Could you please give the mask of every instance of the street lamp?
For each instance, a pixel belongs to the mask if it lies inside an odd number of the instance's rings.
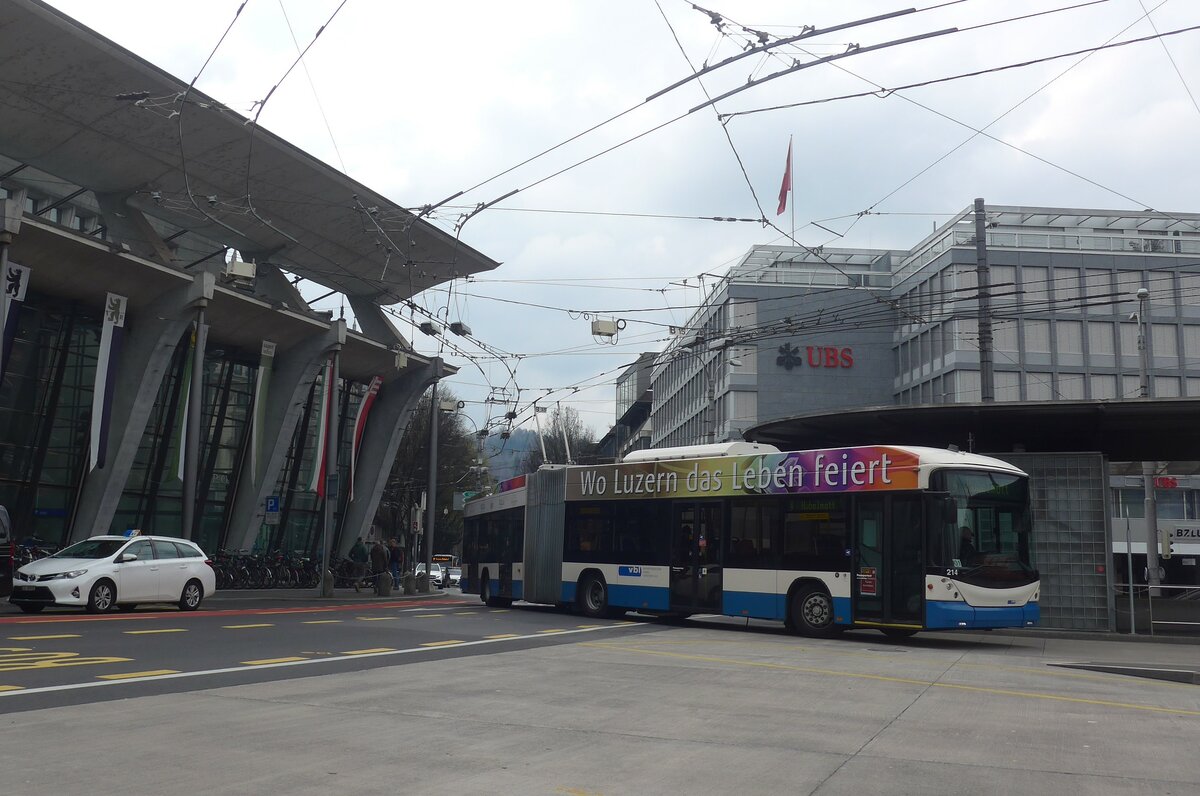
[[[1157,462],[1143,459],[1142,466],[1144,498],[1144,512],[1146,547],[1146,578],[1151,597],[1158,595],[1157,587],[1161,585],[1162,572],[1159,564],[1156,546],[1158,537],[1156,501],[1154,480]],[[1137,321],[1138,325],[1138,345],[1140,361],[1140,398],[1145,399],[1150,398],[1150,352],[1146,334],[1147,316],[1150,293],[1147,288],[1139,288],[1135,294],[1138,301]]]

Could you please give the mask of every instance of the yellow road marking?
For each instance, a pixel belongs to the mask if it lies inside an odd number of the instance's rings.
[[[261,665],[300,661],[305,660],[308,658],[297,656],[293,656],[289,657],[285,657],[269,659],[265,659],[246,661],[242,661],[243,665]]]
[[[509,612],[510,609],[495,609],[490,611],[490,613],[502,613]]]
[[[0,647],[0,653],[6,653],[27,652],[31,651],[31,648],[19,647]]]
[[[484,637],[489,640],[511,638],[516,638],[518,634],[513,634],[502,634],[490,635]]]
[[[389,652],[395,652],[395,648],[369,648],[371,649],[366,649],[345,651],[343,654],[348,655],[358,655],[378,653]]]
[[[0,655],[0,672],[55,668],[84,665],[95,665],[120,662],[128,662],[131,658],[115,657],[84,657],[72,652],[23,652]]]
[[[78,638],[82,637],[78,634],[57,634],[53,635],[25,636],[10,636],[8,640],[22,641],[45,640],[57,639]]]
[[[308,620],[301,623],[303,624],[320,624],[341,623],[343,620]]]
[[[461,612],[455,612],[454,615],[463,616],[475,615],[479,611],[465,611]]]
[[[225,629],[240,629],[257,628],[272,627],[274,624],[266,623],[261,623],[257,624],[249,624],[237,625],[221,626]]]
[[[14,686],[0,685],[0,692],[3,692],[19,690],[23,690],[23,687],[19,686]]]
[[[418,614],[413,616],[415,618],[439,618],[443,616],[443,614]]]
[[[711,656],[695,655],[659,650],[648,650],[605,643],[583,642],[584,646],[638,653],[650,655],[757,668],[791,671],[839,677],[958,690],[979,693],[1072,703],[1192,716],[1200,716],[1200,711],[1188,710],[1148,705],[1015,690],[939,682],[918,679],[831,670],[766,662],[741,660]]]
[[[398,617],[390,616],[374,617],[370,617],[360,616],[355,618],[361,621],[377,621],[392,620],[400,618]]]
[[[426,647],[435,647],[451,645],[456,645],[464,643],[462,640],[446,640],[444,641],[439,641],[423,643],[419,646]]]
[[[543,634],[558,633],[566,632],[562,629],[545,629],[536,632]]]
[[[576,627],[583,629],[587,629],[599,627],[603,627],[605,625],[593,624],[583,624]]]
[[[115,680],[159,676],[179,673],[177,670],[160,669],[162,670],[151,670],[139,672],[132,672],[119,674],[99,675],[96,679],[111,680]]]
[[[123,631],[124,634],[138,635],[189,632],[184,628],[168,628],[166,629],[138,630],[130,631]]]

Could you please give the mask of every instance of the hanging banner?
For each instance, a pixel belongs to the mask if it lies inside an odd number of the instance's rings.
[[[354,501],[354,491],[356,463],[366,422],[382,384],[382,377],[376,376],[371,379],[359,405],[354,427],[350,463],[350,474],[349,497],[350,501]]]
[[[261,347],[260,362],[256,378],[251,417],[250,473],[257,484],[261,476],[261,467],[265,465],[263,446],[265,429],[267,401],[276,347],[275,343],[264,340]]]
[[[319,497],[325,497],[326,467],[329,420],[331,409],[332,391],[333,364],[331,359],[324,364],[322,382],[317,389],[317,399],[319,403],[319,422],[314,453],[311,479],[309,489],[316,492]]]
[[[10,358],[13,343],[15,339],[20,309],[25,299],[30,273],[29,268],[11,263],[6,263],[3,275],[0,276],[3,280],[2,293],[0,293],[0,343],[0,383],[2,383]]]
[[[120,360],[123,341],[123,333],[127,304],[127,297],[108,293],[104,306],[102,332],[97,360],[91,417],[90,452],[90,469],[103,468],[106,460],[113,396],[117,380],[116,375]]]

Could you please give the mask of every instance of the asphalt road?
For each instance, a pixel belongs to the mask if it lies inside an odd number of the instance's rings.
[[[1054,664],[1087,661],[1196,667],[1198,646],[1033,635],[925,634],[897,643],[867,630],[824,641],[794,637],[777,624],[708,618],[672,624],[640,619],[589,622],[575,615],[538,608],[488,609],[472,597],[446,596],[410,602],[211,601],[200,614],[165,612],[100,618],[0,616],[0,643],[8,648],[1,663],[0,728],[4,783],[13,792],[167,794],[327,793],[388,794],[423,788],[466,794],[838,794],[1138,794],[1190,795],[1200,792],[1200,760],[1191,751],[1200,728],[1200,686],[1058,667]]]
[[[519,610],[487,608],[474,595],[463,596],[456,590],[424,597],[388,599],[346,594],[332,603],[315,599],[274,599],[270,591],[253,596],[211,599],[195,613],[150,608],[95,616],[76,610],[55,610],[32,616],[14,612],[8,605],[0,615],[0,713],[124,698],[134,695],[177,693],[215,687],[349,672],[428,660],[567,642],[577,635],[635,624],[631,622],[591,621],[541,608]]]

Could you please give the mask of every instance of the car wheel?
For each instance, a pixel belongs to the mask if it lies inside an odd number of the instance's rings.
[[[832,598],[824,589],[814,586],[807,586],[797,591],[793,599],[791,615],[792,623],[800,634],[813,637],[826,638],[834,636],[838,629],[834,622],[834,612]]]
[[[106,579],[98,580],[93,586],[88,597],[87,609],[88,613],[102,613],[110,611],[115,606],[116,590],[114,584]]]
[[[37,613],[42,611],[46,606],[34,604],[21,604],[19,606],[22,611],[26,613]]]
[[[194,579],[188,581],[184,587],[178,604],[180,609],[184,611],[194,611],[199,607],[203,598],[203,588],[199,581]]]
[[[579,603],[582,613],[588,617],[597,618],[607,616],[610,610],[608,605],[607,586],[602,577],[590,575],[582,582],[579,593]]]

